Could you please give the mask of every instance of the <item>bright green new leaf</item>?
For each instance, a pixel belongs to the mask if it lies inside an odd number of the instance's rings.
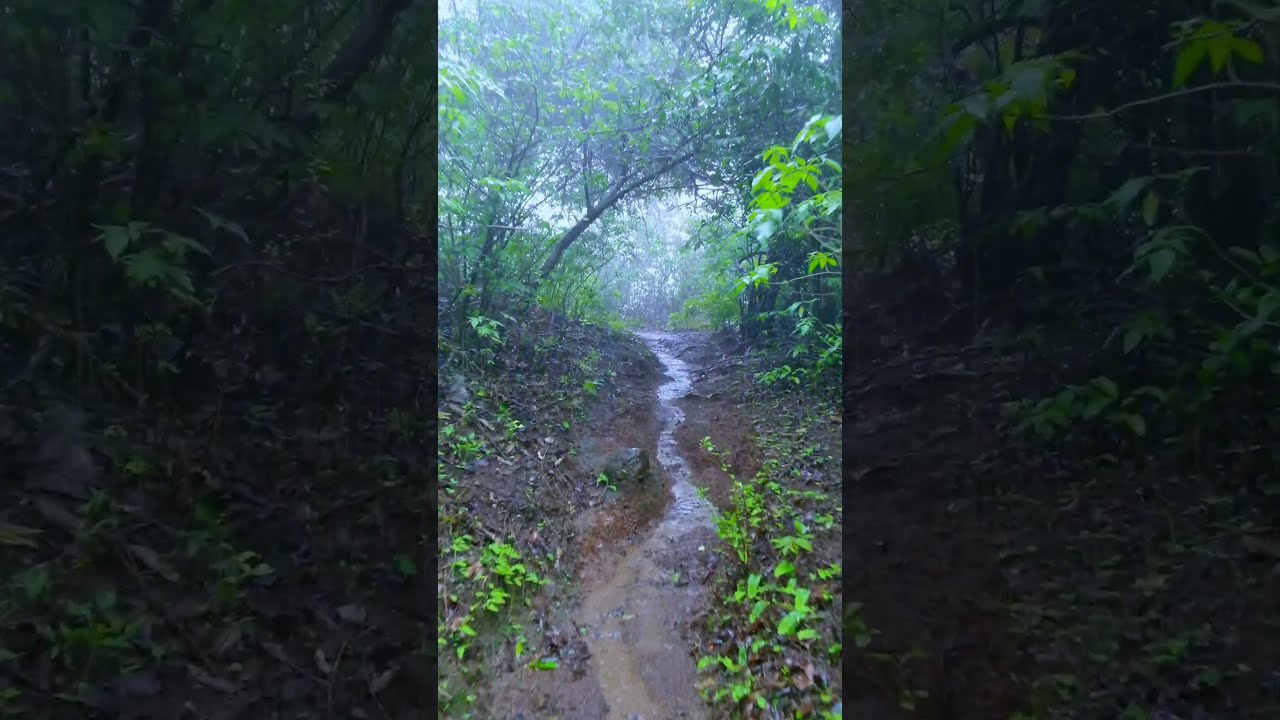
[[[1208,48],[1205,42],[1201,40],[1194,40],[1183,48],[1176,59],[1173,77],[1173,87],[1178,88],[1183,86],[1195,70],[1207,55]]]

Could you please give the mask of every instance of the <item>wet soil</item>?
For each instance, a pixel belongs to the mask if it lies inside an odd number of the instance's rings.
[[[615,408],[597,417],[575,437],[580,453],[576,468],[586,477],[594,476],[610,453],[626,447],[647,447],[658,460],[654,480],[644,486],[620,487],[617,495],[583,511],[574,523],[581,531],[574,582],[576,602],[566,604],[563,618],[585,644],[576,651],[586,662],[550,673],[520,668],[497,679],[493,692],[512,717],[567,720],[669,720],[710,717],[697,689],[698,675],[687,634],[688,622],[705,603],[705,583],[716,561],[712,550],[716,541],[709,504],[698,496],[694,483],[702,482],[677,439],[677,430],[690,419],[680,403],[700,367],[682,358],[706,339],[698,333],[645,333],[640,336],[660,362],[666,377],[657,378],[649,398],[632,397],[630,408]],[[693,420],[704,422],[703,413],[693,413]]]
[[[840,413],[831,402],[786,388],[762,389],[757,376],[778,359],[735,352],[731,338],[695,331],[635,335],[603,351],[602,371],[620,367],[621,358],[644,354],[646,371],[618,372],[607,397],[600,397],[588,421],[575,423],[565,462],[556,466],[569,477],[560,504],[578,511],[546,518],[545,537],[562,527],[576,533],[562,561],[570,570],[538,605],[537,625],[559,665],[555,671],[537,671],[506,660],[490,668],[482,717],[514,720],[720,718],[746,713],[746,717],[810,717],[837,704],[841,691],[838,630],[842,607],[838,576],[815,580],[815,574],[839,566]],[[738,655],[737,647],[782,620],[781,604],[768,617],[748,618],[749,606],[727,601],[742,573],[719,553],[711,506],[727,507],[734,479],[762,483],[756,473],[767,473],[792,495],[777,490],[787,531],[795,520],[807,525],[814,547],[799,563],[811,588],[815,613],[809,620],[821,641],[784,643],[752,660],[752,681],[762,695],[780,703],[761,714],[753,701],[734,702],[727,694],[736,680],[712,668],[699,672],[695,658]],[[593,480],[612,452],[629,447],[648,448],[655,459],[655,481],[602,491]],[[770,536],[758,538],[758,566],[772,569],[780,560]],[[715,447],[715,456],[702,446],[704,437]]]
[[[702,588],[697,578],[706,574],[711,544],[715,538],[709,507],[696,493],[689,464],[681,453],[673,433],[686,416],[675,403],[687,393],[691,382],[689,365],[678,358],[679,338],[657,332],[641,335],[661,361],[670,379],[657,390],[662,426],[656,454],[671,497],[660,523],[645,539],[626,552],[607,579],[589,590],[578,613],[578,620],[587,631],[593,669],[609,708],[607,718],[621,720],[638,717],[650,720],[705,717],[695,684],[696,667],[681,633],[681,624],[700,605]]]

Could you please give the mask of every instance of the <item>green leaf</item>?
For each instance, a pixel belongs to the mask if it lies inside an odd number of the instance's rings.
[[[1237,246],[1228,247],[1228,252],[1252,264],[1257,265],[1261,263],[1261,258],[1257,253],[1250,249]]]
[[[757,193],[774,189],[773,174],[774,170],[770,167],[766,167],[755,176],[752,182],[751,188],[753,193]]]
[[[1159,208],[1159,198],[1157,193],[1153,190],[1147,192],[1142,205],[1142,215],[1145,223],[1150,227],[1155,225]]]
[[[771,191],[760,194],[753,202],[756,206],[764,210],[775,210],[786,206],[790,202],[780,193],[775,191]]]
[[[794,604],[795,612],[802,615],[812,610],[808,605],[808,601],[811,595],[811,591],[806,588],[797,588],[794,593]]]
[[[991,110],[991,104],[988,98],[985,94],[976,94],[966,97],[960,101],[960,106],[972,117],[978,120],[985,121],[989,115]]]
[[[1150,279],[1154,282],[1158,282],[1164,278],[1170,272],[1176,259],[1176,252],[1170,248],[1163,248],[1153,252],[1148,256],[1148,260],[1150,267]]]
[[[1128,354],[1140,344],[1144,337],[1144,333],[1142,328],[1135,326],[1131,326],[1127,331],[1124,337],[1123,344],[1123,353]]]
[[[179,258],[183,256],[187,250],[193,250],[205,255],[210,255],[209,250],[202,244],[188,237],[169,232],[165,232],[161,243],[164,248]]]
[[[1190,76],[1204,59],[1208,49],[1206,43],[1202,40],[1195,40],[1183,48],[1179,54],[1175,63],[1173,79],[1173,87],[1178,88],[1184,85]]]
[[[1124,210],[1136,198],[1138,194],[1152,182],[1152,178],[1148,177],[1139,177],[1137,178],[1132,178],[1120,186],[1105,202],[1118,210]]]
[[[842,131],[842,115],[837,115],[827,121],[824,127],[829,140],[833,139]]]
[[[794,575],[795,569],[794,564],[789,561],[783,560],[776,565],[774,572],[774,577],[779,578],[785,575],[790,574]]]
[[[1248,62],[1255,64],[1263,64],[1263,53],[1259,44],[1255,41],[1244,38],[1232,38],[1232,50],[1235,55]]]
[[[795,633],[797,627],[802,617],[797,612],[790,612],[779,621],[777,628],[778,633],[785,637]]]
[[[104,246],[113,260],[118,260],[122,252],[127,248],[131,241],[130,234],[126,228],[121,226],[105,226],[103,230],[102,238]]]
[[[1218,34],[1206,40],[1211,66],[1215,73],[1219,72],[1224,68],[1230,57],[1234,38],[1230,35],[1225,27],[1218,26],[1214,28]],[[1209,31],[1210,25],[1206,23],[1205,30]]]
[[[1122,413],[1117,416],[1119,421],[1126,425],[1134,434],[1140,437],[1145,436],[1146,430],[1146,424],[1144,418],[1138,415],[1130,413]]]
[[[1085,405],[1082,411],[1083,418],[1087,420],[1095,417],[1112,402],[1111,398],[1099,395],[1091,398]]]
[[[233,234],[246,243],[250,242],[249,238],[244,230],[239,224],[200,208],[195,209],[203,215],[213,228],[225,230]]]

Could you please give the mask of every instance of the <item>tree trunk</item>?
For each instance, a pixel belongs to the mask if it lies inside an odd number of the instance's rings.
[[[555,245],[550,256],[543,264],[540,270],[540,276],[544,279],[552,272],[562,259],[565,252],[590,226],[596,220],[622,199],[642,186],[668,172],[694,155],[695,151],[691,150],[673,158],[662,165],[628,184],[621,185],[593,206],[589,208],[584,218],[568,230]]]

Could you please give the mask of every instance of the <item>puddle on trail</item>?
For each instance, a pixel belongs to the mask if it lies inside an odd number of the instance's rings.
[[[702,604],[703,581],[708,573],[714,532],[709,505],[697,495],[687,461],[680,454],[674,432],[685,416],[675,402],[690,390],[689,366],[676,356],[683,343],[679,335],[642,332],[640,336],[661,360],[670,379],[657,390],[663,422],[658,448],[658,460],[669,485],[671,499],[659,524],[641,543],[630,548],[618,562],[611,576],[590,590],[579,609],[578,622],[586,630],[593,672],[609,709],[606,720],[674,720],[678,718],[706,718],[706,708],[696,689],[698,675],[693,657],[681,635],[681,627]]]

